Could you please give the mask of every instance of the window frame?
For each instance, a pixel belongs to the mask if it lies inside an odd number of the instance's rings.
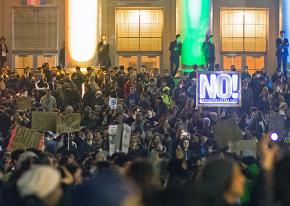
[[[161,7],[116,7],[115,10],[115,26],[116,40],[115,38],[116,44],[116,51],[121,54],[121,53],[125,53],[132,52],[135,54],[141,54],[154,52],[155,53],[162,53],[163,48],[163,44],[164,24],[164,9]],[[118,27],[117,16],[118,16],[117,12],[122,10],[135,11],[152,11],[157,10],[161,12],[162,16],[161,29],[161,33],[160,37],[142,37],[141,32],[141,23],[142,25],[141,19],[139,14],[139,17],[138,25],[139,33],[139,37],[130,37],[131,36],[125,37],[119,37],[118,32]],[[143,39],[160,39],[160,50],[142,50],[141,47],[141,40]],[[121,38],[128,39],[133,38],[137,39],[138,38],[138,42],[139,48],[135,50],[133,49],[129,49],[129,48],[122,50],[119,49],[119,39],[123,39]]]
[[[237,55],[241,55],[250,53],[254,53],[256,55],[265,55],[265,57],[267,53],[269,48],[268,44],[269,42],[268,37],[269,39],[269,9],[267,8],[243,8],[237,7],[233,8],[223,7],[224,8],[220,8],[220,36],[221,50],[221,54],[230,55],[234,53]],[[265,46],[265,51],[261,51],[245,50],[245,39],[248,38],[250,38],[245,36],[245,28],[246,24],[245,23],[245,12],[248,11],[265,11],[266,15],[266,20],[265,24],[266,28],[265,27],[266,32],[265,37],[262,37],[266,39]],[[224,51],[223,48],[223,38],[227,38],[225,37],[223,37],[223,17],[222,12],[224,11],[242,11],[243,13],[243,34],[241,38],[243,39],[243,50],[238,50]],[[260,37],[254,37],[255,39]],[[234,37],[228,37],[231,38],[236,38]]]
[[[37,7],[13,7],[12,10],[12,51],[15,53],[58,53],[59,47],[59,8],[55,7],[46,7],[41,6]],[[54,20],[54,27],[55,31],[54,31],[56,35],[54,36],[55,40],[54,46],[52,49],[44,48],[39,48],[37,45],[37,31],[35,28],[34,35],[34,48],[21,48],[19,49],[15,47],[15,13],[17,9],[21,9],[32,10],[32,11],[34,15],[34,22],[32,22],[36,29],[37,25],[37,11],[40,10],[47,10],[47,13],[48,11],[53,9],[56,15],[55,19]],[[46,40],[47,42],[48,35],[46,36]],[[46,25],[47,25],[51,23],[46,23]],[[48,29],[47,26],[44,28]]]

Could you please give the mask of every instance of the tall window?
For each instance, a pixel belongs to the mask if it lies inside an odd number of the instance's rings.
[[[162,51],[162,41],[163,19],[163,9],[149,9],[151,10],[143,9],[116,9],[116,21],[117,43],[117,51]]]
[[[17,51],[45,51],[43,52],[56,51],[57,49],[57,8],[13,8],[13,49]]]
[[[267,10],[261,10],[257,9],[249,10],[223,9],[221,10],[222,40],[222,52],[266,52],[267,48]]]

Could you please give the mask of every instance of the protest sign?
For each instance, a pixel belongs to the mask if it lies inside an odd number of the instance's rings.
[[[122,126],[121,124],[119,125],[109,125],[109,131],[108,129],[109,137],[109,154],[110,156],[114,154],[115,152],[119,152],[120,150],[121,139],[122,133]]]
[[[127,154],[129,149],[131,134],[131,127],[129,125],[125,124],[123,124],[122,142],[122,152],[126,153]]]
[[[215,138],[218,144],[221,148],[227,145],[227,143],[235,143],[235,142],[240,140],[243,138],[242,133],[235,120],[236,119],[231,118],[218,123],[211,127],[212,130]]]
[[[120,124],[118,125],[110,125],[109,128],[108,132],[109,134],[109,154],[110,156],[117,152],[121,152],[128,153],[130,141],[131,133],[131,128],[129,125],[125,124]]]
[[[279,135],[283,136],[285,131],[285,129],[284,116],[278,113],[270,113],[268,123],[269,121],[269,132],[274,132],[278,134]]]
[[[214,71],[199,72],[197,78],[198,82],[197,83],[196,97],[197,107],[241,107],[241,78],[240,73],[236,72]]]
[[[251,156],[256,157],[257,155],[257,147],[258,141],[256,140],[240,140],[236,142],[235,142],[232,147],[232,153],[233,151],[236,155],[240,155],[242,151],[243,157]]]
[[[32,108],[32,104],[30,99],[26,97],[16,97],[15,102],[16,100],[17,110],[25,110],[30,109]]]
[[[109,135],[109,156],[112,156],[114,154],[115,150],[115,135]]]
[[[18,126],[16,126],[16,127],[12,132],[9,143],[8,147],[8,151],[13,151],[19,149],[28,149],[30,148],[41,149],[44,143],[44,138],[43,134],[24,127]]]
[[[32,112],[32,130],[39,131],[56,131],[56,122],[58,115],[58,113],[56,112]]]
[[[80,113],[64,113],[57,117],[56,124],[56,132],[60,134],[65,133],[76,132],[80,130],[81,117]]]
[[[117,107],[117,98],[109,98],[109,103],[110,109],[116,109]]]

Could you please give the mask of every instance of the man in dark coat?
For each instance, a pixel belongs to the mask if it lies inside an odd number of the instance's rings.
[[[5,61],[6,63],[7,58],[8,48],[6,44],[5,45],[5,40],[7,40],[3,37],[0,37],[0,73],[1,71],[2,66],[3,68]]]
[[[289,55],[288,51],[289,43],[289,42],[287,38],[285,38],[285,31],[280,31],[280,38],[276,39],[276,49],[277,47],[276,53],[278,66],[277,70],[281,70],[281,63],[283,63],[283,72],[287,77],[287,58]]]
[[[170,51],[170,71],[172,76],[174,77],[176,74],[179,68],[180,64],[180,58],[182,50],[181,35],[179,34],[176,35],[176,40],[171,42],[169,49]]]
[[[111,65],[111,63],[109,53],[110,46],[106,39],[106,37],[107,36],[103,35],[101,40],[102,41],[98,43],[98,61],[100,64],[100,68],[104,66],[105,67],[108,69]]]
[[[216,59],[215,56],[215,48],[213,35],[210,35],[207,39],[207,40],[203,46],[204,54],[206,62],[206,67],[209,71],[213,71],[214,70],[215,60]]]
[[[59,65],[63,67],[63,69],[66,65],[65,64],[65,42],[63,42],[63,47],[60,49],[59,54]]]

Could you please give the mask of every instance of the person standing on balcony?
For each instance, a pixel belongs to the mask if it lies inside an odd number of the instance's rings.
[[[3,37],[0,37],[0,72],[1,70],[1,69],[4,65],[7,59],[8,48],[6,44],[5,45],[5,40],[7,40]]]
[[[180,58],[182,50],[181,35],[179,34],[176,35],[176,40],[171,42],[169,49],[170,53],[170,71],[173,78],[176,74],[180,66]]]
[[[280,31],[280,38],[277,38],[276,41],[276,49],[277,47],[276,53],[278,66],[277,70],[281,70],[281,63],[283,63],[283,72],[286,77],[287,75],[287,59],[289,55],[288,51],[289,43],[289,42],[287,38],[285,38],[285,31]]]

